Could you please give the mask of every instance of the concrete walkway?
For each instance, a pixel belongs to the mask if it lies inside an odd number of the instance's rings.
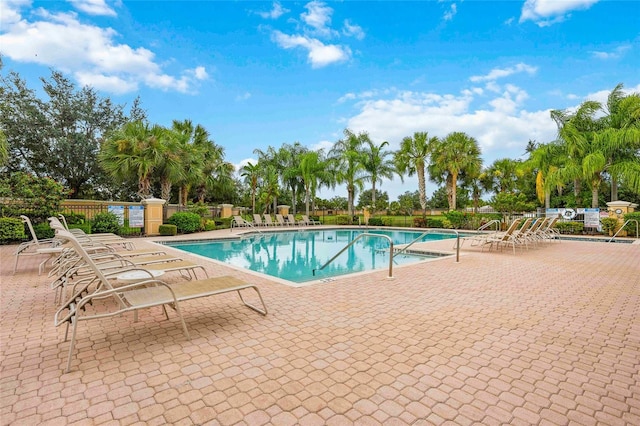
[[[211,275],[228,274],[259,284],[270,312],[265,318],[242,306],[235,294],[199,299],[181,305],[192,339],[186,340],[174,314],[167,321],[158,307],[142,312],[137,324],[130,315],[83,323],[79,325],[77,348],[71,372],[63,375],[69,342],[64,342],[64,327],[53,327],[54,292],[49,289],[50,278],[37,275],[38,257],[21,260],[17,274],[12,275],[14,247],[0,246],[1,311],[0,336],[1,423],[5,425],[122,424],[360,425],[501,424],[640,425],[640,245],[565,241],[525,251],[489,252],[465,245],[458,264],[452,257],[394,269],[395,280],[386,280],[386,270],[297,288],[210,262],[205,265]],[[451,241],[429,243],[432,249],[451,250]],[[144,240],[135,240],[137,248],[152,247]]]

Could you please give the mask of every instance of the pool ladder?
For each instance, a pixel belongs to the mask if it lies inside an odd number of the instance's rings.
[[[422,239],[425,235],[432,233],[454,233],[456,236],[456,262],[459,262],[459,258],[460,240],[459,232],[457,230],[447,229],[440,229],[436,230],[428,230],[424,232],[419,236],[401,249],[393,253],[391,257],[394,258],[395,256],[404,252],[411,246],[415,243]]]
[[[635,222],[636,226],[636,238],[640,238],[640,234],[638,232],[639,228],[639,224],[638,220],[634,219],[629,219],[624,222],[624,223],[620,229],[606,242],[612,242],[617,235],[624,229],[626,225],[632,222]]]
[[[380,234],[368,233],[365,232],[357,236],[348,244],[344,247],[335,255],[329,260],[319,268],[312,270],[313,276],[315,276],[316,272],[323,269],[337,258],[341,254],[349,248],[354,244],[360,239],[364,237],[369,237],[384,238],[388,240],[390,245],[389,246],[390,255],[389,258],[389,267],[388,278],[391,279],[393,278],[393,244],[393,240],[389,236]]]

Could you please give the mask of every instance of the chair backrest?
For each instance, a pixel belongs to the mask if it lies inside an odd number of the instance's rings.
[[[523,219],[515,219],[511,224],[506,231],[502,238],[502,240],[508,240],[512,235],[519,225],[522,220]]]
[[[273,224],[273,221],[270,214],[264,214],[264,223],[269,224]]]
[[[263,223],[260,214],[253,214],[254,222],[256,224],[261,224]]]
[[[307,215],[301,215],[302,219],[300,220],[305,224],[309,224],[311,223]]]
[[[233,215],[233,220],[239,225],[244,224],[245,222],[245,221],[241,216],[237,215],[235,215],[234,217]]]
[[[549,221],[547,225],[544,229],[544,231],[548,231],[552,229],[555,225],[558,222],[559,218],[557,215],[556,217],[554,217]]]
[[[27,224],[30,233],[35,244],[38,245],[39,243],[37,236],[35,232],[32,224],[28,216],[20,215],[21,220],[22,218],[23,223]]]
[[[290,224],[294,224],[296,223],[295,218],[293,214],[289,214],[288,213],[287,218]]]
[[[66,230],[70,230],[69,229],[65,216],[59,213],[58,218],[61,222]]]
[[[278,223],[282,225],[286,224],[285,223],[284,219],[282,215],[283,214],[276,214],[275,216]]]

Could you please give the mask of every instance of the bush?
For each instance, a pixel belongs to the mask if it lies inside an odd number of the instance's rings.
[[[605,217],[607,218],[602,218],[600,221],[602,225],[602,230],[605,235],[615,232],[615,228],[616,228],[618,224],[618,220],[617,218],[613,218]]]
[[[85,224],[86,218],[85,214],[70,212],[65,212],[63,214],[68,225],[77,224]]]
[[[636,236],[637,238],[636,231],[636,222],[630,222],[630,223],[626,225],[624,229],[627,231],[629,236]],[[626,221],[630,219],[633,219],[639,222],[637,223],[640,224],[640,212],[631,212],[633,213],[628,213],[624,215],[624,220]]]
[[[368,225],[373,226],[384,226],[385,224],[382,219],[383,218],[377,218],[373,217],[375,218],[369,218],[368,223]]]
[[[167,223],[175,225],[177,227],[177,231],[181,233],[191,233],[199,231],[201,226],[201,218],[198,214],[194,213],[186,212],[179,212],[171,216],[167,221]]]
[[[557,222],[556,227],[560,233],[567,234],[577,234],[582,233],[585,225],[581,222],[569,221],[564,222]]]
[[[346,215],[340,215],[336,216],[336,225],[351,225],[352,223],[352,219],[350,216]]]
[[[458,229],[462,228],[466,225],[467,221],[467,216],[465,212],[455,211],[444,212],[443,214],[449,222],[453,228]]]
[[[61,203],[68,193],[61,184],[48,177],[36,177],[24,172],[15,172],[4,178],[0,178],[0,197],[9,198],[8,202],[4,203],[0,206],[0,215],[16,217],[20,215],[24,215],[29,216],[32,221],[43,221],[59,212]]]
[[[94,216],[91,222],[91,231],[94,233],[119,233],[120,231],[119,219],[117,215],[109,212],[102,212],[104,213],[99,213]]]
[[[177,229],[176,225],[168,224],[163,224],[159,226],[159,231],[160,235],[165,236],[175,236],[177,233]]]
[[[210,217],[210,212],[209,207],[205,204],[201,202],[199,202],[194,204],[190,204],[187,209],[189,213],[193,213],[198,214],[201,218]]]
[[[0,217],[0,242],[21,241],[26,239],[25,228],[23,223],[21,219],[5,217]]]
[[[426,221],[426,227],[431,228],[444,228],[443,220],[437,219],[432,219],[428,218]]]
[[[35,224],[33,225],[34,231],[38,239],[44,239],[53,238],[55,235],[55,230],[50,227],[48,223],[38,223],[40,224]]]
[[[426,228],[427,226],[426,219],[422,217],[414,217],[413,220],[413,226],[415,227],[422,228]]]
[[[209,231],[214,230],[216,229],[216,225],[214,220],[209,219],[205,219],[204,222],[203,227],[204,231]]]

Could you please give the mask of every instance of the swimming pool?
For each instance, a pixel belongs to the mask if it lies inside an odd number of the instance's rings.
[[[322,266],[350,242],[365,231],[350,229],[322,229],[255,233],[239,238],[220,240],[209,240],[190,242],[162,242],[166,245],[232,265],[297,283],[301,283],[364,271],[388,268],[389,262],[389,243],[385,238],[363,237],[321,271],[314,271]],[[395,244],[408,244],[421,235],[421,232],[393,230],[367,230],[367,233],[374,233],[389,236]],[[412,254],[399,254],[393,258],[394,265],[399,265],[418,262],[444,256],[438,252],[427,255]],[[448,239],[455,236],[444,234],[427,234],[420,241]]]

